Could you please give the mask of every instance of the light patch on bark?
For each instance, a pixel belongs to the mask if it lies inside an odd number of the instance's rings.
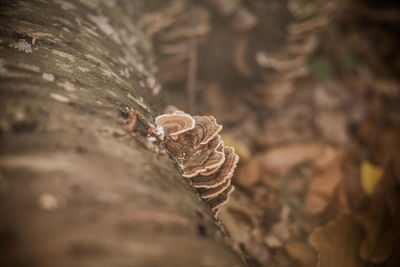
[[[118,44],[121,45],[121,40],[118,34],[113,27],[109,24],[109,20],[107,17],[101,16],[94,16],[90,14],[88,14],[88,18],[94,23],[95,23],[98,28],[102,31],[114,41]]]
[[[75,10],[76,8],[76,6],[71,3],[67,1],[56,0],[55,2],[59,4],[60,4],[61,8],[64,10]]]
[[[59,70],[63,70],[63,71],[71,73],[74,72],[74,68],[73,70],[72,66],[69,65],[62,62],[57,62],[55,63],[57,67]]]
[[[43,79],[44,79],[51,82],[55,80],[55,78],[53,74],[43,73],[42,75]]]
[[[130,74],[128,68],[123,68],[125,69],[120,70],[120,75],[126,78],[129,78],[130,76]]]
[[[50,51],[54,54],[64,58],[66,58],[72,62],[75,62],[75,58],[71,55],[67,53],[52,49],[54,50]]]
[[[33,158],[31,154],[30,156],[24,155],[18,156],[6,156],[0,157],[0,166],[3,168],[11,168],[9,169],[18,168],[27,168],[36,171],[44,171],[49,172],[47,171],[63,170],[67,171],[74,167],[74,166],[67,161],[64,155],[61,156],[53,155],[45,157],[39,156],[34,156]]]
[[[28,70],[34,72],[40,72],[40,67],[36,66],[23,63],[19,63],[18,65],[17,63],[17,66],[23,69]]]
[[[79,66],[78,69],[79,70],[82,72],[88,72],[91,70],[89,69],[88,68]]]
[[[99,0],[80,0],[79,2],[87,6],[92,9],[94,9],[94,10],[98,8],[101,1]]]
[[[47,193],[43,194],[38,198],[38,203],[40,208],[44,210],[50,211],[57,210],[55,209],[59,208],[59,202],[57,198],[54,195]]]
[[[60,102],[67,103],[69,102],[69,99],[66,97],[62,95],[54,93],[50,94],[50,97]]]
[[[37,39],[45,38],[46,39],[50,39],[55,37],[54,35],[49,33],[43,32],[33,32],[35,33],[31,33],[28,35]]]
[[[67,81],[63,81],[65,82],[61,82],[57,83],[58,85],[62,87],[67,91],[72,92],[76,91],[76,89],[73,84]]]
[[[109,90],[107,90],[105,91],[114,97],[118,97],[115,93]]]
[[[85,31],[90,34],[96,37],[99,37],[100,35],[98,33],[91,29],[87,27],[84,27]]]

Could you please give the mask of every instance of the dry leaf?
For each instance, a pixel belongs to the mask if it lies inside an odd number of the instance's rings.
[[[360,226],[355,221],[351,214],[343,214],[336,219],[321,227],[316,228],[309,237],[309,244],[316,249],[318,253],[318,267],[361,267],[368,266],[360,259],[359,252],[359,248],[363,238],[363,232]]]
[[[392,250],[392,243],[393,227],[389,212],[382,201],[381,203],[372,203],[372,204],[367,214],[364,214],[358,217],[358,220],[366,232],[366,236],[360,248],[360,255],[362,259],[376,264],[384,262],[390,255]]]
[[[316,120],[315,118],[316,123],[320,130],[323,137],[332,142],[339,144],[347,144],[349,141],[349,135],[347,131],[348,123],[348,118],[347,114],[343,112],[333,111],[321,111],[316,114]]]
[[[324,149],[322,154],[315,160],[314,164],[317,168],[322,169],[328,168],[329,167],[334,164],[339,160],[342,153],[343,152],[339,149],[331,146],[326,146]]]
[[[323,148],[322,144],[314,142],[308,143],[299,143],[280,146],[269,150],[262,156],[262,160],[261,164],[266,170],[283,175],[287,174],[292,168],[303,163],[310,161],[314,159],[321,154]]]
[[[388,259],[392,254],[396,254],[396,252],[392,253],[392,249],[396,249],[400,243],[400,231],[397,229],[400,222],[400,216],[399,212],[400,208],[400,195],[398,191],[399,182],[398,177],[400,173],[399,165],[394,163],[394,160],[385,170],[385,174],[376,188],[374,195],[372,196],[371,203],[367,212],[358,216],[358,220],[366,232],[366,236],[360,248],[360,254],[363,259],[373,263],[382,263]]]
[[[305,200],[305,208],[308,213],[313,214],[317,214],[322,212],[325,210],[329,203],[335,190],[339,184],[342,179],[343,174],[340,166],[338,161],[333,165],[330,168],[326,169],[320,174],[313,178],[313,179],[309,185],[307,194]]]
[[[242,162],[247,161],[250,157],[250,151],[248,147],[241,141],[233,136],[229,134],[223,134],[222,138],[225,146],[231,146],[235,148],[235,153],[239,155],[241,163]]]
[[[282,241],[277,237],[273,235],[267,235],[264,239],[265,244],[270,248],[279,248],[283,246]]]
[[[241,186],[245,188],[249,188],[259,181],[260,177],[260,165],[258,161],[258,160],[253,158],[238,169],[238,173],[235,182]]]
[[[298,262],[303,266],[307,267],[308,266],[315,266],[315,265],[317,261],[317,256],[314,250],[307,244],[297,241],[288,241],[285,246],[286,251],[292,259],[293,259]]]
[[[366,194],[370,196],[372,195],[377,184],[378,184],[382,177],[383,173],[383,169],[367,161],[363,161],[361,165],[361,184],[363,189]]]

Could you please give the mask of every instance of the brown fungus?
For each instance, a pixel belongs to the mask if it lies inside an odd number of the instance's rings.
[[[213,198],[220,194],[227,188],[231,185],[231,179],[227,179],[225,182],[218,186],[213,188],[198,188],[197,190],[202,198],[205,199]]]
[[[210,156],[217,147],[221,145],[222,140],[220,135],[216,136],[206,144],[200,146],[194,147],[192,140],[192,130],[179,135],[176,139],[166,138],[164,144],[167,149],[178,162],[179,164],[188,166],[195,165],[200,165],[204,163]]]
[[[172,114],[164,114],[157,117],[156,116],[155,122],[157,126],[161,126],[163,129],[166,137],[171,136],[176,136],[180,134],[193,129],[195,125],[195,121],[190,115],[183,113],[174,113]]]
[[[211,175],[212,174],[213,174],[219,170],[220,166],[217,167],[203,172],[200,172],[200,175],[207,176]],[[222,152],[224,151],[224,144],[222,140],[218,143],[218,147],[216,149],[217,151]],[[220,137],[220,135],[219,135],[216,137]],[[210,143],[212,142],[211,140]]]
[[[224,163],[225,159],[225,154],[221,152],[214,150],[211,154],[204,162],[203,164],[199,165],[195,164],[198,162],[194,161],[192,161],[190,165],[189,164],[185,165],[183,171],[185,172],[181,175],[186,178],[191,178],[196,176],[203,172],[219,167]]]
[[[217,124],[216,119],[212,116],[194,116],[195,122],[196,120],[196,125],[194,129],[195,130],[197,131],[196,135],[198,138],[198,142],[201,146],[202,145],[206,144],[216,136],[217,136],[222,129],[222,125]]]
[[[235,189],[233,185],[230,185],[230,186],[217,196],[213,198],[207,199],[206,202],[211,209],[214,214],[216,214],[221,206],[227,203],[230,195],[234,190]]]
[[[193,187],[198,188],[212,188],[217,187],[226,182],[226,180],[231,178],[238,162],[239,158],[234,152],[234,148],[228,146],[224,148],[225,160],[224,164],[221,166],[217,172],[213,174],[208,176],[200,175],[195,177],[191,180]]]
[[[218,124],[213,116],[191,116],[181,111],[175,111],[174,113],[161,115],[156,118],[156,126],[161,129],[164,144],[169,153],[177,162],[183,172],[182,176],[190,179],[192,185],[211,208],[215,216],[219,206],[227,202],[230,195],[234,189],[231,183],[231,179],[239,158],[234,152],[233,147],[225,147],[221,137],[219,134],[223,127]]]

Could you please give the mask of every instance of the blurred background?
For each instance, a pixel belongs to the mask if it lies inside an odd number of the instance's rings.
[[[191,114],[212,115],[224,126],[223,137],[225,144],[234,146],[240,157],[240,162],[233,180],[236,190],[227,206],[222,209],[219,216],[229,234],[250,263],[256,266],[350,266],[398,266],[400,252],[399,215],[400,169],[399,165],[400,117],[399,71],[400,67],[400,4],[396,1],[360,0],[206,0],[199,1],[180,0],[167,0],[162,11],[148,3],[149,14],[146,18],[146,35],[152,39],[157,56],[158,76],[163,87],[158,96],[164,104],[159,111],[164,112],[174,106]]]

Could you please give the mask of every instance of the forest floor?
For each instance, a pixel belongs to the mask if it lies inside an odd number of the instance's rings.
[[[359,1],[252,0],[244,2],[227,0],[190,2],[183,1],[170,1],[162,17],[154,14],[148,17],[148,35],[153,38],[154,47],[158,55],[159,76],[163,88],[160,94],[164,102],[192,114],[214,115],[224,127],[224,143],[234,146],[241,159],[233,181],[237,188],[228,205],[223,208],[219,216],[227,231],[248,258],[248,262],[256,266],[318,266],[381,266],[395,266],[400,254],[400,231],[395,227],[400,221],[400,159],[398,155],[400,138],[400,83],[396,74],[400,71],[399,34],[399,7],[381,4],[377,9],[372,0],[366,4]]]

